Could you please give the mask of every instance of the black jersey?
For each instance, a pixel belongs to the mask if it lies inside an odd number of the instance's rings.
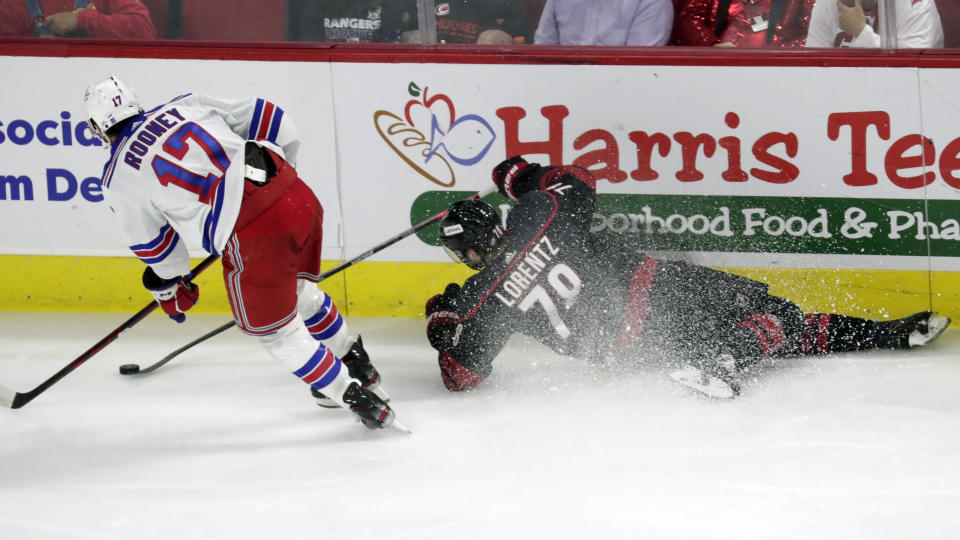
[[[794,302],[769,294],[767,285],[741,276],[675,260],[658,260],[590,233],[595,197],[595,181],[588,171],[575,166],[543,167],[527,162],[518,156],[504,161],[493,172],[501,192],[517,200],[505,223],[510,235],[508,251],[466,281],[462,287],[452,287],[428,301],[428,338],[439,351],[439,363],[444,384],[449,390],[462,390],[479,385],[491,372],[493,362],[512,334],[519,332],[540,341],[558,353],[588,359],[612,355],[625,362],[652,351],[667,353],[669,360],[696,364],[699,360],[728,357],[745,366],[760,358],[879,347],[904,347],[915,322],[929,320],[929,312],[886,323],[832,314],[805,314]]]
[[[804,330],[802,311],[791,302],[769,295],[765,284],[709,268],[676,261],[654,259],[614,241],[597,237],[590,232],[595,200],[595,181],[588,171],[575,166],[541,167],[531,164],[503,191],[518,201],[507,217],[507,228],[511,236],[508,252],[465,282],[453,299],[458,321],[452,347],[441,351],[439,359],[444,384],[453,391],[477,386],[492,371],[492,363],[512,334],[518,332],[538,340],[560,354],[589,359],[641,349],[658,349],[678,355],[708,356],[727,352],[736,356],[764,356],[792,349]]]
[[[561,354],[583,357],[602,354],[621,331],[634,272],[644,255],[610,248],[590,234],[595,198],[595,182],[588,172],[578,167],[542,167],[516,189],[517,203],[506,218],[511,243],[507,254],[465,281],[455,300],[459,326],[453,348],[441,352],[441,364],[447,363],[446,369],[462,372],[460,376],[445,376],[445,380],[477,378],[476,383],[490,373],[493,361],[513,333],[518,332],[534,338]]]

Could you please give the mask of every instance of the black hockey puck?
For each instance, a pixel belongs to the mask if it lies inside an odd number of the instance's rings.
[[[140,366],[135,364],[126,364],[120,366],[119,369],[120,374],[125,375],[131,375],[139,373],[140,369]]]

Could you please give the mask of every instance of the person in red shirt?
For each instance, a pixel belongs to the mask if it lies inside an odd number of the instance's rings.
[[[154,39],[156,31],[148,10],[141,0],[0,0],[0,37],[83,37],[117,39]]]
[[[691,46],[718,46],[756,48],[797,48],[804,47],[814,0],[681,0],[677,11],[672,44]]]

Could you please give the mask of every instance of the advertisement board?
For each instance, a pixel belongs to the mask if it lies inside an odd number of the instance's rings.
[[[953,273],[960,270],[960,127],[959,71],[902,66],[734,65],[609,65],[429,62],[216,60],[145,58],[47,58],[2,56],[0,66],[4,73],[29,73],[4,84],[0,120],[0,255],[128,256],[123,239],[101,197],[98,178],[108,152],[86,130],[79,100],[85,86],[112,73],[130,83],[148,108],[189,91],[224,97],[262,96],[280,105],[301,130],[302,148],[297,168],[325,206],[324,256],[332,261],[350,259],[462,197],[489,187],[489,172],[503,157],[518,154],[545,165],[575,164],[592,171],[598,181],[594,233],[614,236],[623,246],[718,267],[870,271],[943,272],[942,291],[909,290],[922,296],[955,295]],[[448,263],[431,227],[372,258],[369,263],[390,263],[398,275],[419,275],[412,265]],[[497,195],[490,200],[506,214],[510,203]]]

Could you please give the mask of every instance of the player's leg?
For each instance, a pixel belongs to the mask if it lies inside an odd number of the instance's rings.
[[[395,414],[386,402],[382,401],[375,395],[361,388],[359,382],[350,376],[340,359],[329,349],[311,336],[301,318],[298,316],[272,334],[259,336],[260,342],[271,355],[289,368],[299,378],[313,390],[320,392],[339,407],[347,408],[354,412],[366,426],[374,429],[388,427],[394,420]]]
[[[651,312],[654,316],[650,330],[655,335],[664,336],[682,351],[683,366],[670,374],[675,380],[713,397],[732,398],[740,393],[739,373],[755,365],[762,358],[781,355],[786,351],[793,351],[803,328],[803,315],[799,307],[786,300],[769,295],[765,284],[736,275],[675,261],[661,261],[651,291]]]
[[[314,391],[320,392],[337,406],[347,408],[354,412],[368,428],[388,427],[393,421],[394,413],[387,403],[361,387],[359,381],[352,378],[339,357],[321,341],[314,338],[297,312],[296,277],[278,275],[277,269],[259,265],[254,261],[259,257],[244,257],[242,269],[234,263],[240,259],[242,231],[229,240],[223,255],[223,266],[228,295],[237,325],[243,332],[255,336],[270,355],[284,365]]]
[[[370,428],[388,427],[393,421],[394,414],[390,407],[376,396],[362,388],[343,366],[340,358],[321,341],[312,337],[298,311],[298,278],[303,274],[314,279],[319,272],[322,226],[322,209],[309,188],[297,178],[270,204],[264,204],[263,197],[271,188],[284,185],[282,174],[296,174],[287,164],[278,161],[278,172],[265,187],[253,189],[247,187],[238,223],[243,223],[228,240],[222,255],[224,278],[230,303],[238,328],[245,333],[256,336],[267,351],[313,389],[323,392],[339,405],[350,409]],[[257,208],[257,216],[244,216],[252,208]]]
[[[763,358],[782,356],[788,351],[794,351],[802,331],[803,314],[799,307],[786,300],[762,293],[750,298],[739,308],[730,310],[731,317],[705,331],[703,345],[691,362],[670,375],[673,379],[712,397],[733,398],[740,394],[742,373],[756,367]],[[750,314],[740,319],[734,314],[741,312]]]
[[[317,288],[316,283],[300,278],[297,285],[298,293],[297,311],[304,320],[308,330],[313,338],[321,342],[336,355],[347,366],[350,376],[358,380],[363,388],[371,391],[386,402],[390,398],[380,384],[380,375],[372,363],[360,337],[355,338],[350,335],[347,323],[340,313],[332,299],[327,293]],[[321,407],[338,407],[336,403],[318,390],[312,388],[312,393]]]
[[[906,349],[926,345],[937,339],[950,324],[950,318],[938,316],[929,311],[924,311],[891,321],[880,321],[834,314],[813,313],[805,315],[804,329],[796,351],[797,354],[820,354],[880,348],[889,349]]]

